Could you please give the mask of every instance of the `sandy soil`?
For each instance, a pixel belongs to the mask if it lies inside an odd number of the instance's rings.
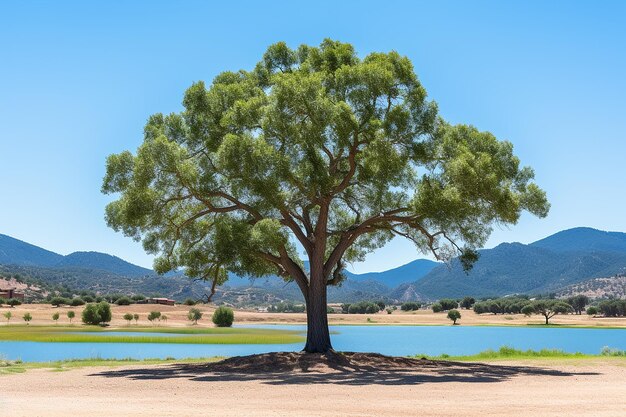
[[[40,369],[0,377],[0,409],[10,411],[11,416],[58,416],[79,415],[102,416],[122,415],[145,416],[183,416],[200,415],[223,416],[377,416],[454,416],[469,415],[492,416],[623,416],[626,409],[626,368],[624,362],[598,360],[559,364],[539,361],[488,366],[473,364],[460,364],[419,368],[406,372],[391,369],[381,370],[365,368],[347,371],[320,368],[306,372],[298,371],[254,374],[234,373],[218,373],[196,366],[174,365],[84,368],[61,372]]]
[[[446,313],[434,313],[428,310],[421,310],[414,312],[403,312],[398,310],[390,314],[383,312],[376,314],[329,314],[330,324],[367,324],[372,323],[379,324],[432,325],[451,325],[450,320],[446,318]],[[168,316],[167,322],[161,322],[159,326],[188,326],[189,322],[186,317],[190,307],[186,306],[172,306],[138,304],[127,306],[112,306],[113,317],[112,326],[126,326],[122,316],[128,312],[140,314],[139,325],[151,325],[146,317],[149,312],[155,310]],[[83,307],[62,307],[56,308],[49,305],[34,305],[22,305],[11,309],[7,306],[0,308],[0,325],[7,324],[1,314],[8,310],[13,313],[12,324],[23,323],[22,317],[24,313],[30,312],[33,317],[31,324],[35,325],[48,324],[53,324],[52,313],[60,312],[59,324],[67,324],[66,311],[73,310],[77,313],[73,323],[80,323],[80,313]],[[472,310],[461,310],[462,317],[458,323],[462,325],[513,325],[544,324],[543,316],[536,315],[529,317],[519,314],[496,315],[490,314],[477,315]],[[306,320],[306,314],[286,313],[263,313],[255,311],[236,310],[235,315],[235,322],[239,324],[283,323],[292,324],[304,324]],[[558,315],[549,320],[553,324],[578,326],[619,327],[626,327],[626,317],[611,318],[593,317],[586,315]],[[212,326],[210,318],[215,307],[200,305],[196,306],[206,314],[198,325],[205,326]]]

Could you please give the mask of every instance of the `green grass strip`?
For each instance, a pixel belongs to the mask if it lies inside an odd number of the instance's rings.
[[[301,343],[304,339],[300,332],[287,330],[269,329],[227,328],[164,328],[142,327],[117,328],[110,330],[94,326],[2,326],[0,330],[0,341],[22,341],[60,343],[155,343],[178,344],[278,344]],[[157,333],[176,334],[181,336],[130,335],[112,334],[106,334],[109,332],[120,332]]]

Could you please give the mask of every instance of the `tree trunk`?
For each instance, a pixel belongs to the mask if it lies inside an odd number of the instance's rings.
[[[332,350],[328,325],[327,310],[327,294],[326,283],[321,271],[313,271],[312,267],[310,283],[307,296],[305,294],[307,314],[307,339],[304,351],[308,353],[325,353]]]
[[[548,315],[545,315],[545,325],[548,325],[549,324],[548,320],[549,322],[549,319]]]

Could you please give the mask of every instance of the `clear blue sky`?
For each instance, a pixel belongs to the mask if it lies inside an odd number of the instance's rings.
[[[251,69],[269,44],[282,40],[294,47],[302,43],[318,44],[325,36],[354,44],[361,57],[372,51],[395,50],[411,58],[420,79],[446,119],[456,123],[470,123],[513,142],[523,163],[534,166],[538,183],[547,191],[553,207],[548,219],[539,220],[526,215],[514,228],[496,229],[487,247],[506,241],[530,242],[566,228],[584,226],[626,232],[626,2],[462,1],[451,2],[309,1],[305,2],[111,1],[5,1],[0,2],[0,232],[64,254],[79,250],[96,250],[114,254],[137,264],[151,266],[151,259],[138,244],[107,228],[102,217],[108,198],[99,193],[106,155],[126,149],[135,150],[142,140],[142,128],[150,113],[180,111],[183,91],[195,80],[209,81],[222,70]],[[352,268],[359,272],[388,269],[419,257],[410,243],[395,241]]]

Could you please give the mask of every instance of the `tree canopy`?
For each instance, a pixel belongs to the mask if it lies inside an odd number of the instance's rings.
[[[419,251],[430,252],[439,260],[459,256],[468,269],[477,258],[476,250],[486,242],[494,223],[515,224],[523,210],[545,217],[549,208],[545,194],[533,181],[533,170],[520,164],[511,144],[469,125],[451,125],[443,120],[416,76],[411,61],[396,52],[369,54],[361,60],[350,44],[325,39],[318,48],[304,45],[294,50],[282,42],[270,46],[254,69],[220,73],[210,85],[197,81],[185,93],[182,113],[152,115],[145,126],[144,141],[135,154],[127,151],[109,156],[102,191],[119,197],[106,207],[107,224],[142,243],[148,252],[156,255],[155,269],[162,273],[184,266],[186,275],[211,280],[214,287],[227,281],[227,271],[254,277],[275,274],[297,283],[306,298],[308,319],[326,314],[326,285],[338,285],[343,279],[344,263],[360,260],[398,235],[413,241]],[[310,265],[306,269],[298,251],[303,251]]]

